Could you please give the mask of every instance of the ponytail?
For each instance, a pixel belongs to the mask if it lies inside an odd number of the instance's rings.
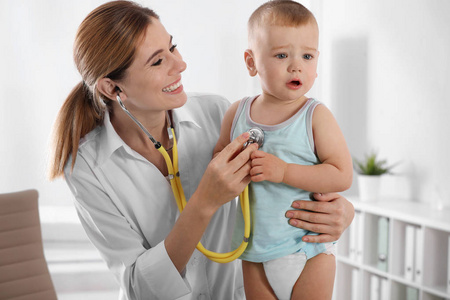
[[[64,168],[72,156],[71,168],[74,167],[80,139],[103,122],[103,118],[106,106],[102,99],[109,100],[97,90],[97,84],[100,79],[107,77],[113,80],[119,81],[123,79],[126,71],[134,59],[136,46],[142,42],[146,29],[153,19],[159,19],[158,15],[151,10],[131,1],[110,1],[93,10],[81,23],[75,38],[74,49],[74,58],[75,64],[83,80],[71,92],[59,112],[53,130],[51,153],[48,176],[50,180],[64,176]]]
[[[51,180],[64,176],[64,167],[72,155],[72,162],[71,167],[74,167],[80,139],[96,127],[103,121],[104,107],[96,107],[95,104],[99,102],[92,99],[93,95],[85,84],[81,81],[71,92],[62,106],[57,117],[53,128],[52,139],[52,144],[51,148],[53,152],[50,158],[49,172],[48,177]]]

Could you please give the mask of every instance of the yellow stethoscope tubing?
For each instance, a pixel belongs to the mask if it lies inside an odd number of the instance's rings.
[[[240,246],[231,252],[223,253],[219,253],[208,250],[199,242],[196,247],[201,252],[210,260],[220,263],[227,263],[236,259],[244,252],[247,247],[250,234],[250,213],[248,191],[248,185],[240,195],[240,202],[244,220],[244,238]],[[186,200],[179,175],[178,164],[178,154],[176,138],[174,133],[174,129],[170,128],[172,132],[173,140],[173,146],[172,150],[173,158],[173,164],[168,153],[162,146],[157,149],[163,156],[167,165],[170,183],[180,214],[186,205]]]
[[[172,125],[167,128],[171,130],[171,135],[173,139],[173,163],[164,147],[152,137],[150,133],[146,129],[126,108],[121,99],[119,94],[120,88],[116,87],[118,93],[116,98],[121,107],[136,124],[140,127],[153,143],[158,151],[162,154],[168,169],[170,183],[180,214],[186,205],[186,200],[179,175],[178,166],[178,153],[176,139]],[[223,263],[228,263],[238,258],[245,250],[248,244],[250,233],[250,217],[248,191],[248,187],[246,187],[239,197],[244,218],[244,237],[243,241],[239,247],[233,251],[225,253],[218,253],[210,251],[204,248],[204,246],[199,242],[196,248],[212,261]],[[170,126],[170,120],[168,112],[166,112],[169,124]]]

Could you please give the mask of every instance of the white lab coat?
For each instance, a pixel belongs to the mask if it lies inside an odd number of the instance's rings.
[[[98,249],[120,284],[121,291],[120,299],[204,299],[219,300],[244,299],[242,275],[239,261],[223,264],[211,262],[196,250],[181,275],[172,263],[165,249],[164,240],[172,228],[179,214],[169,182],[156,167],[122,141],[115,131],[107,113],[103,125],[98,127],[81,139],[73,173],[70,169],[70,160],[65,169],[66,180],[75,198],[75,205],[82,224],[92,242]],[[218,138],[222,118],[230,103],[223,98],[215,95],[190,94],[186,105],[173,111],[173,121],[178,142],[179,156],[179,167],[184,191],[188,200],[196,189],[207,165],[211,159],[214,146]],[[236,202],[232,201],[221,208],[212,219],[201,241],[206,248],[213,251],[224,252],[230,251],[230,240],[234,223]]]

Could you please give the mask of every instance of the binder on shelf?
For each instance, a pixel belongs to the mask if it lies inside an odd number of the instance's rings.
[[[419,296],[418,289],[408,286],[406,288],[406,300],[418,300],[419,298]]]
[[[369,299],[372,300],[380,300],[380,279],[379,277],[375,275],[371,275],[370,280],[370,290]]]
[[[415,282],[419,283],[419,285],[422,281],[423,265],[423,253],[424,249],[423,240],[423,230],[421,227],[417,227],[416,229],[415,227],[415,255],[414,268],[415,266],[414,278]]]
[[[351,300],[360,300],[360,290],[361,286],[360,281],[361,281],[360,274],[359,275],[360,271],[357,269],[353,269],[352,271],[352,275],[351,282],[352,280],[351,293]]]
[[[349,258],[354,261],[356,261],[356,251],[357,227],[358,229],[357,221],[357,217],[356,217],[359,212],[355,212],[355,215],[352,223],[349,227],[349,235],[350,239],[349,244]]]
[[[388,268],[388,264],[389,236],[389,222],[388,218],[384,217],[380,217],[378,220],[378,239],[377,243],[378,249],[378,254],[377,267],[381,270],[387,272]]]
[[[450,295],[450,235],[448,238],[448,253],[447,270],[448,268],[447,277],[447,293],[449,293]]]
[[[380,300],[390,299],[390,288],[389,283],[387,278],[381,278],[380,281]]]
[[[349,257],[351,260],[355,261],[359,261],[359,257],[362,256],[362,250],[359,245],[362,245],[362,241],[359,239],[363,237],[360,233],[363,229],[361,218],[362,214],[360,211],[355,211],[355,214],[354,219],[349,229],[350,230]]]
[[[414,257],[415,239],[415,227],[412,225],[406,225],[405,232],[405,269],[404,271],[405,275],[405,279],[410,280],[412,281],[414,277],[414,261],[415,255]]]
[[[390,201],[381,201],[374,203],[361,203],[355,200],[355,218],[342,242],[348,243],[341,250],[341,255],[337,257],[339,271],[334,296],[336,300],[425,300],[450,299],[450,211],[443,211],[438,213],[426,204],[409,201],[394,203]],[[362,263],[356,261],[356,251],[363,244]],[[387,266],[377,260],[385,249],[388,249],[386,258]],[[360,228],[364,236],[363,243],[359,232]],[[355,260],[350,258],[350,252],[355,256]],[[378,290],[377,288],[377,278],[371,275],[378,276]]]
[[[357,228],[356,247],[356,260],[359,264],[363,262],[363,256],[364,236],[364,224],[363,215],[360,211],[357,216]]]

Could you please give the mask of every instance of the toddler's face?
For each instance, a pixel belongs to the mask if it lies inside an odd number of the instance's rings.
[[[317,76],[317,65],[319,53],[318,48],[318,30],[316,24],[309,23],[296,27],[291,27],[268,25],[260,28],[255,32],[255,36],[251,44],[254,60],[256,70],[260,77],[262,88],[264,93],[283,100],[292,100],[300,98],[308,92],[312,87]]]

